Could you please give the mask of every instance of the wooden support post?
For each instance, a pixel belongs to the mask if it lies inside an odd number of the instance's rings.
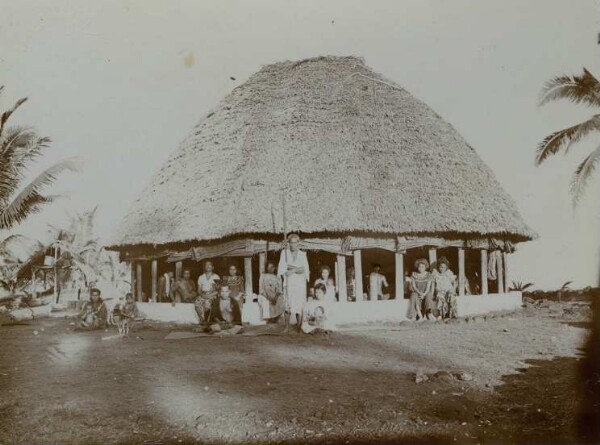
[[[459,268],[458,285],[458,294],[461,296],[465,295],[465,284],[466,280],[465,273],[465,252],[464,248],[458,248],[458,263]]]
[[[182,265],[182,261],[179,261],[175,263],[175,279],[178,280],[182,277],[182,270],[183,272]]]
[[[502,256],[501,251],[498,250],[496,254],[497,256],[497,278],[498,290],[498,294],[501,294],[505,292],[504,273],[503,267]]]
[[[36,275],[35,270],[32,266],[32,297],[35,298],[36,298]]]
[[[264,252],[262,252],[258,254],[259,262],[259,276],[264,273],[266,272],[266,253]]]
[[[343,255],[337,255],[336,269],[338,277],[337,278],[338,281],[336,282],[338,291],[338,298],[340,303],[347,303],[347,285],[346,262],[346,257]]]
[[[157,302],[158,290],[158,263],[157,259],[153,259],[151,265],[152,290],[152,294],[151,298],[153,302]]]
[[[488,253],[486,249],[482,249],[481,252],[481,295],[488,295]]]
[[[429,262],[432,268],[433,266],[434,268],[436,261],[437,263],[437,249],[435,248],[430,248],[429,251]]]
[[[356,301],[364,301],[363,288],[363,280],[362,259],[361,250],[356,250],[353,252],[354,258],[355,282],[355,293]]]
[[[58,273],[58,269],[57,265],[58,259],[58,247],[55,247],[54,250],[54,290],[53,288],[54,297],[56,297],[56,303],[58,303],[58,279],[59,281]]]
[[[395,255],[395,299],[401,302],[404,298],[404,254],[401,252],[396,252]]]
[[[252,265],[252,257],[244,257],[244,270],[245,290],[245,294],[251,299],[253,292],[253,288]]]
[[[504,277],[504,288],[505,292],[508,292],[510,287],[509,274],[509,264],[508,259],[509,255],[507,252],[503,252],[503,257]]]
[[[138,301],[142,301],[142,264],[139,260],[136,264],[136,294],[135,299]]]
[[[130,266],[131,279],[130,282],[130,291],[134,297],[134,301],[136,298],[136,281],[137,283],[136,274],[136,262],[132,260],[131,259]]]

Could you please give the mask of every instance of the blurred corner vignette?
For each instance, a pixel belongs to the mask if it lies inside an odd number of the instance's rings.
[[[361,0],[140,1],[0,0],[0,444],[443,444],[600,444],[600,188],[600,3],[592,0],[473,1]]]

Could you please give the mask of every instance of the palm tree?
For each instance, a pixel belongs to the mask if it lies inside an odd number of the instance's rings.
[[[539,105],[543,105],[551,101],[562,99],[567,99],[577,104],[583,104],[594,107],[600,107],[600,82],[584,67],[583,74],[571,76],[564,75],[556,77],[548,81],[542,90]],[[583,122],[553,133],[549,135],[538,145],[535,163],[539,165],[549,157],[558,153],[563,149],[566,154],[573,144],[579,141],[585,136],[591,133],[600,134],[600,114],[595,114],[589,119]],[[570,189],[574,207],[576,206],[582,196],[588,181],[600,160],[600,143],[578,166],[573,176]]]
[[[17,101],[13,107],[0,115],[0,230],[10,230],[23,221],[30,215],[40,211],[43,206],[53,201],[58,196],[42,194],[44,189],[55,181],[59,174],[66,170],[76,171],[76,165],[73,159],[66,160],[55,164],[45,170],[29,182],[25,182],[25,173],[29,168],[41,155],[51,142],[49,138],[39,136],[32,128],[16,126],[12,127],[6,125],[11,116],[28,98],[22,98]],[[0,95],[4,87],[0,86]]]

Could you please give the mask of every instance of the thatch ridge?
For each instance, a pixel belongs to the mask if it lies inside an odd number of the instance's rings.
[[[327,56],[297,61],[288,61],[265,66],[224,98],[220,105],[205,116],[157,174],[134,204],[121,225],[114,246],[161,244],[212,240],[235,235],[283,232],[281,194],[286,190],[287,230],[306,233],[327,232],[359,232],[383,234],[429,234],[471,237],[503,236],[514,241],[522,241],[536,236],[522,220],[513,201],[501,187],[491,171],[454,128],[423,103],[395,83],[374,72],[360,58]]]

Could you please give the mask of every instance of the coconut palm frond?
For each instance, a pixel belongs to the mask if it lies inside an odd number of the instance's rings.
[[[517,282],[513,281],[511,286],[509,290],[512,291],[520,291],[522,292],[531,287],[535,284],[531,283],[524,283],[520,281]]]
[[[26,186],[21,191],[7,206],[0,211],[0,229],[9,229],[21,222],[30,214],[38,211],[42,205],[53,201],[58,196],[43,196],[40,192],[44,187],[54,182],[58,175],[65,170],[77,171],[78,167],[76,162],[72,159],[63,161],[52,166],[47,169],[40,174]]]
[[[566,282],[561,286],[561,290],[565,290],[569,288],[570,284],[572,284],[572,281],[568,281]]]
[[[6,123],[10,117],[23,103],[27,101],[26,97],[18,100],[12,108],[4,112],[0,117],[0,135],[1,137]]]
[[[540,106],[552,101],[562,99],[567,99],[578,104],[583,103],[592,106],[600,106],[600,82],[584,67],[583,74],[579,75],[569,76],[565,75],[556,77],[546,82],[541,92],[539,103]]]
[[[586,121],[553,133],[546,137],[538,146],[535,161],[536,165],[540,165],[545,160],[552,155],[557,153],[564,148],[566,153],[571,145],[579,141],[584,137],[589,134],[596,131],[600,132],[600,114],[596,114]]]
[[[9,245],[16,240],[19,240],[23,238],[22,235],[17,234],[13,234],[8,236],[0,241],[0,254],[5,255],[7,251]]]
[[[597,167],[598,162],[600,162],[600,145],[595,150],[590,153],[578,167],[575,172],[572,179],[570,191],[573,198],[573,205],[575,208],[583,195],[590,178]]]

